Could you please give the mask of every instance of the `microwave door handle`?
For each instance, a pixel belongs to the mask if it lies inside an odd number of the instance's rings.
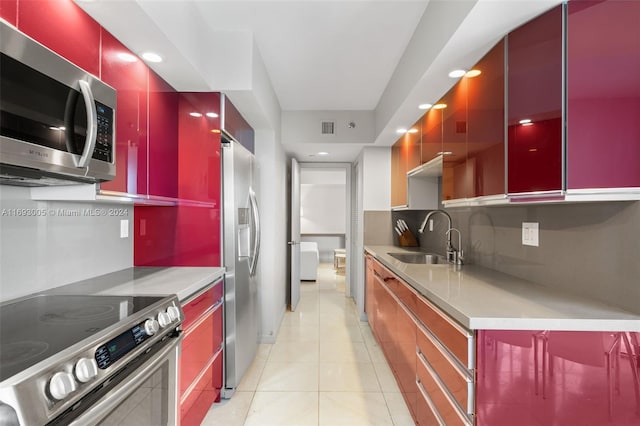
[[[93,154],[95,148],[97,136],[97,116],[95,100],[89,83],[83,80],[78,80],[79,86],[84,99],[87,116],[87,133],[83,152],[76,165],[78,167],[86,167]]]

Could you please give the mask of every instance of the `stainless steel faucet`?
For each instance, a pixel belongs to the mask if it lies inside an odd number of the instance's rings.
[[[461,236],[459,230],[455,228],[452,228],[452,220],[450,216],[446,211],[442,210],[434,210],[429,212],[420,226],[418,230],[419,233],[424,233],[424,230],[429,220],[433,216],[438,213],[445,215],[448,221],[448,228],[446,232],[447,238],[447,246],[446,251],[447,257],[447,261],[457,264],[462,264]],[[452,242],[451,231],[453,230],[457,231],[459,236],[459,240],[458,251],[453,247]]]

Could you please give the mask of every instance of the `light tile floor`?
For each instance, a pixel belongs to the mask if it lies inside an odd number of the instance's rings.
[[[233,397],[213,406],[203,422],[203,426],[221,426],[350,425],[387,425],[408,426],[414,424],[391,371],[367,324],[358,320],[353,300],[345,297],[345,276],[335,273],[331,264],[320,264],[317,282],[301,282],[301,301],[296,311],[286,313],[275,344],[261,344],[255,359]]]

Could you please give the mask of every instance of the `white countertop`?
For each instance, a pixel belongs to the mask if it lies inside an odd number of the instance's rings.
[[[459,268],[449,264],[431,265],[403,263],[387,254],[391,252],[410,252],[401,248],[393,246],[366,246],[365,250],[432,302],[468,329],[535,330],[602,331],[640,331],[640,315],[585,297],[538,284],[496,271],[472,265],[465,265]]]
[[[115,295],[149,295],[156,296],[176,294],[180,300],[184,301],[208,285],[223,277],[225,268],[219,267],[134,267],[67,285],[51,290],[50,293],[61,294]]]

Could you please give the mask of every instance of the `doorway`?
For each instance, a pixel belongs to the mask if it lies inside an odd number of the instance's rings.
[[[319,270],[326,276],[328,271],[336,276],[336,280],[343,280],[345,297],[353,297],[351,285],[352,257],[352,225],[351,221],[352,201],[351,193],[352,167],[351,163],[299,163],[299,166],[292,167],[291,190],[291,236],[290,240],[291,250],[291,271],[289,308],[294,312],[301,296],[300,287],[301,285],[312,285]],[[317,250],[317,267],[310,260],[315,255],[309,251]],[[317,268],[316,271],[308,271],[303,268]],[[306,251],[301,256],[301,245]],[[302,284],[298,277],[302,277]]]

